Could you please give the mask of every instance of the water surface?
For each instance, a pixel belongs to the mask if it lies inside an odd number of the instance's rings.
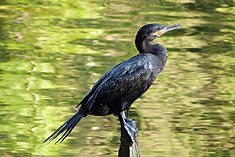
[[[77,156],[116,157],[119,144],[119,124],[117,118],[113,116],[101,117],[90,116],[83,119],[65,142],[61,144],[41,145],[42,141],[69,117],[74,114],[73,108],[78,103],[101,76],[114,65],[136,54],[134,43],[135,34],[141,26],[147,23],[161,23],[166,25],[180,23],[183,29],[167,33],[156,41],[166,46],[169,53],[168,61],[164,70],[150,89],[131,106],[130,117],[138,121],[140,149],[143,157],[233,157],[235,153],[235,95],[234,22],[234,0],[203,1],[195,0],[152,0],[148,1],[136,0],[123,1],[111,0],[97,1],[93,0],[83,1],[71,1],[37,0],[32,2],[25,0],[1,0],[0,5],[0,100],[1,108],[0,155],[5,157],[14,156],[18,157],[33,156],[40,157]]]

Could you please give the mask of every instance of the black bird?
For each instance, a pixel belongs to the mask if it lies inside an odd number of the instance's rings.
[[[125,117],[124,110],[128,110],[132,103],[144,93],[145,93],[165,66],[167,59],[167,51],[160,43],[153,44],[152,41],[156,38],[167,32],[182,27],[178,24],[167,26],[159,24],[147,24],[142,27],[138,32],[135,39],[135,44],[139,52],[136,56],[122,62],[115,66],[104,74],[96,83],[93,87],[87,94],[84,98],[76,107],[77,113],[69,119],[56,130],[52,135],[47,138],[44,142],[53,140],[62,133],[62,136],[55,142],[62,142],[70,133],[79,121],[84,117],[90,115],[105,116],[111,114],[118,115],[132,141],[134,140],[134,136],[137,131],[133,127],[130,123],[127,122],[127,118]]]

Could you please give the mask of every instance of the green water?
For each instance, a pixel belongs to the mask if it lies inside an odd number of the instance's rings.
[[[64,143],[55,145],[54,144],[42,145],[42,141],[75,112],[73,108],[85,95],[96,81],[109,69],[116,64],[136,54],[134,43],[135,34],[141,26],[147,23],[181,24],[183,29],[170,32],[156,40],[165,45],[169,53],[167,65],[158,79],[145,94],[132,105],[130,117],[138,121],[140,149],[143,157],[235,157],[235,149],[235,53],[234,48],[235,42],[234,19],[235,9],[233,0],[151,0],[147,1],[139,0],[130,0],[121,2],[117,0],[78,0],[74,1],[64,0],[0,0],[0,100],[1,110],[0,137],[0,156],[7,157],[43,157],[61,157],[65,156],[84,157],[116,157],[118,152],[120,133],[118,120],[115,116],[100,117],[88,116],[81,121]]]

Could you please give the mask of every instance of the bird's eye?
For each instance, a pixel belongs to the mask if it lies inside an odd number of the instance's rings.
[[[161,29],[161,27],[157,27],[156,31],[162,30]]]

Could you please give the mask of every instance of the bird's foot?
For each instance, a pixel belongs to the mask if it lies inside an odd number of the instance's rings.
[[[125,123],[124,127],[128,134],[133,144],[133,141],[134,143],[136,136],[137,138],[138,130],[138,129],[136,125],[136,121],[133,120],[128,118],[125,118]]]

